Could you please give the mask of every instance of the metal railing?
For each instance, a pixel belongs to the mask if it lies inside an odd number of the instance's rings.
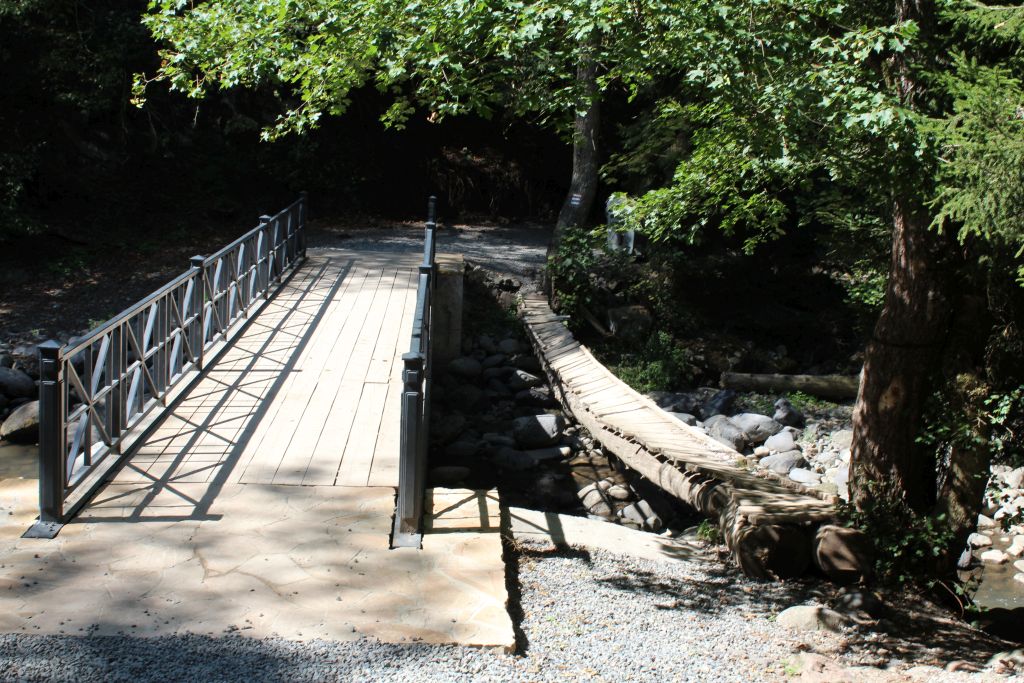
[[[419,547],[421,543],[423,507],[428,440],[431,388],[431,310],[435,280],[436,197],[430,197],[428,204],[428,216],[425,231],[423,261],[419,266],[418,287],[409,352],[403,355],[403,390],[401,404],[399,483],[391,547]]]
[[[69,518],[86,503],[171,401],[205,368],[207,362],[270,296],[273,287],[305,257],[305,229],[308,201],[304,191],[298,200],[274,216],[261,216],[259,225],[212,255],[192,257],[190,269],[109,321],[66,346],[50,340],[39,346],[40,374],[40,515],[24,536],[52,539]]]

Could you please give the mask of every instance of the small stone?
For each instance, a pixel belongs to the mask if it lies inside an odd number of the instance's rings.
[[[1013,576],[1013,580],[1022,584],[1024,584],[1024,572],[1020,572],[1022,573],[1017,573]]]
[[[1024,572],[1024,560],[1018,560],[1014,561],[1013,566],[1016,570],[1020,572]]]
[[[554,407],[559,404],[552,396],[547,387],[533,387],[519,391],[515,395],[515,400],[517,404],[526,406],[543,407]]]
[[[1007,562],[1008,558],[1006,553],[997,549],[990,549],[981,553],[980,558],[982,562],[994,564],[1002,564]]]
[[[841,430],[837,430],[830,435],[829,440],[832,448],[837,451],[849,450],[852,446],[853,436],[852,430],[845,429]]]
[[[978,529],[994,529],[996,526],[996,521],[988,517],[983,514],[979,514],[978,519],[978,523],[977,525]]]
[[[670,415],[687,425],[691,426],[695,426],[697,423],[696,417],[692,414],[679,412],[669,412],[669,416]]]
[[[770,449],[763,445],[756,447],[753,451],[753,455],[758,458],[761,458],[769,456],[771,452]]]
[[[582,498],[582,503],[584,507],[590,514],[599,516],[605,518],[613,516],[613,510],[601,492],[595,488],[589,491]]]
[[[776,401],[775,406],[776,410],[772,418],[777,422],[785,426],[800,427],[805,424],[805,419],[802,413],[796,409],[787,399],[783,398]]]
[[[787,429],[780,432],[770,437],[764,442],[764,446],[775,452],[785,452],[795,450],[798,448],[792,431]]]
[[[824,630],[838,633],[846,623],[846,619],[839,613],[821,606],[809,605],[800,605],[788,608],[780,613],[776,620],[779,625],[798,631],[819,631]]]

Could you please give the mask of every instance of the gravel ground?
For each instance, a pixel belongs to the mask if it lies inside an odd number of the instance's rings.
[[[493,225],[488,224],[452,225],[442,224],[437,233],[439,252],[462,253],[469,262],[485,267],[504,277],[512,277],[523,282],[527,290],[537,282],[546,258],[546,250],[551,232],[550,226],[527,224]],[[308,237],[308,246],[374,250],[420,252],[423,248],[423,224],[397,224],[384,227],[363,228],[337,225],[325,222],[314,224]]]
[[[0,680],[9,681],[326,681],[777,681],[791,677],[800,651],[818,651],[834,658],[844,652],[852,653],[846,665],[861,663],[882,645],[870,636],[855,644],[845,635],[818,633],[795,635],[774,624],[774,615],[785,607],[811,599],[816,587],[810,582],[754,583],[717,562],[652,562],[595,551],[543,551],[539,546],[522,545],[515,558],[513,576],[518,575],[522,655],[509,655],[473,648],[425,645],[386,645],[367,639],[351,642],[297,641],[192,635],[155,638],[0,635]],[[977,675],[944,672],[940,667],[917,671],[922,676],[890,678],[897,670],[858,668],[856,680],[978,680]],[[943,656],[953,658],[953,653],[917,650],[917,660],[933,659],[941,668]],[[982,680],[1008,680],[991,674],[982,674]]]

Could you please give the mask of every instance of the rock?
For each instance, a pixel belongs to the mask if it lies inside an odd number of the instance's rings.
[[[746,439],[743,430],[730,419],[721,415],[716,415],[713,420],[709,419],[705,424],[709,436],[723,444],[728,446],[737,451],[743,451],[746,447]]]
[[[798,605],[782,611],[777,617],[777,623],[787,628],[799,631],[824,631],[839,632],[848,622],[842,614],[821,606],[811,605]]]
[[[614,515],[612,508],[605,498],[602,491],[596,488],[589,487],[579,492],[583,507],[592,515],[597,515],[604,518],[611,517]]]
[[[463,459],[475,456],[481,449],[482,443],[477,440],[463,440],[459,439],[445,447],[444,451],[445,457],[456,459]]]
[[[627,501],[631,499],[632,493],[627,486],[620,484],[615,484],[607,489],[606,494],[612,499],[620,501]]]
[[[535,357],[531,355],[519,355],[514,358],[513,365],[518,368],[539,376],[543,371],[540,361]]]
[[[857,683],[863,677],[835,662],[830,660],[823,656],[804,652],[798,655],[796,667],[800,670],[799,683]]]
[[[535,387],[521,390],[515,394],[515,402],[520,405],[542,407],[554,407],[559,404],[551,395],[550,391],[545,387]]]
[[[551,447],[543,448],[524,451],[524,454],[530,457],[536,462],[540,462],[546,460],[560,459],[572,456],[572,449],[567,446],[553,446]]]
[[[1017,573],[1013,576],[1013,580],[1022,584],[1024,584],[1024,572],[1020,572],[1022,573]]]
[[[992,546],[992,541],[989,536],[979,533],[971,533],[968,538],[968,545],[976,548]]]
[[[673,412],[669,411],[668,414],[682,422],[690,426],[696,426],[697,422],[696,417],[692,414],[680,412]]]
[[[837,600],[836,609],[844,614],[855,615],[865,615],[877,619],[885,616],[886,610],[885,605],[877,595],[868,591],[857,589],[844,589]]]
[[[773,416],[774,420],[782,425],[796,427],[801,427],[805,424],[805,419],[802,413],[798,410],[785,398],[780,398],[775,404],[776,411]]]
[[[507,385],[499,379],[496,378],[492,378],[487,381],[486,388],[491,395],[497,398],[510,398],[514,396],[514,393],[509,389]]]
[[[431,435],[439,442],[443,444],[451,443],[462,432],[466,425],[466,419],[463,415],[453,413],[445,415],[431,424]]]
[[[820,571],[834,581],[844,584],[858,583],[870,579],[874,562],[873,546],[869,538],[861,530],[835,525],[827,524],[822,526],[816,531],[813,543],[813,562]]]
[[[20,370],[6,367],[0,367],[0,393],[11,399],[18,398],[25,398],[32,399],[36,397],[37,392],[35,383],[30,376]]]
[[[626,341],[632,340],[639,341],[646,339],[650,332],[653,322],[652,314],[643,306],[635,305],[608,308],[607,313],[608,327],[613,336]]]
[[[1024,560],[1018,560],[1014,561],[1013,566],[1017,571],[1024,572]]]
[[[538,448],[553,445],[560,440],[565,426],[565,421],[561,416],[547,415],[539,415],[535,416],[525,416],[517,418],[513,421],[513,435],[518,445],[523,448]]]
[[[509,358],[504,354],[493,354],[484,358],[481,363],[482,369],[501,366]]]
[[[788,475],[790,479],[799,483],[807,485],[815,485],[821,482],[821,476],[813,471],[797,467],[789,471]]]
[[[842,452],[844,450],[852,448],[853,434],[852,430],[846,429],[833,431],[829,438],[829,442],[834,450]]]
[[[463,384],[456,387],[453,391],[448,394],[447,399],[449,405],[467,412],[479,409],[480,407],[483,391],[477,386],[470,384]]]
[[[540,377],[519,369],[514,369],[507,381],[510,388],[515,391],[519,391],[530,388],[541,386],[544,382]]]
[[[769,456],[760,460],[760,465],[767,468],[780,475],[787,476],[792,469],[805,466],[807,464],[801,451],[796,450],[789,451]]]
[[[500,447],[508,447],[513,448],[516,446],[516,442],[514,438],[505,434],[495,433],[485,433],[481,438],[487,443],[493,446]]]
[[[763,445],[753,448],[753,453],[754,457],[759,458],[763,458],[769,456],[771,452],[770,449]]]
[[[996,522],[992,519],[988,517],[983,514],[979,514],[978,518],[977,529],[994,529],[996,526]]]
[[[428,477],[434,486],[449,487],[455,487],[462,483],[470,474],[471,470],[467,467],[457,466],[440,466],[430,470]]]
[[[495,354],[498,350],[497,346],[493,338],[488,335],[481,335],[477,340],[477,345],[488,354]]]
[[[518,341],[510,338],[507,338],[499,342],[498,347],[499,351],[505,354],[512,355],[518,353],[520,349],[520,345]]]
[[[728,418],[742,430],[747,443],[751,445],[763,444],[769,437],[781,431],[784,426],[766,416],[753,413],[742,413]]]
[[[39,442],[39,401],[35,400],[24,404],[15,409],[6,419],[0,427],[0,439],[5,439],[13,443],[26,444],[34,444]]]
[[[457,357],[448,363],[448,369],[450,373],[469,379],[474,379],[480,375],[482,371],[481,362],[469,356]]]
[[[783,430],[768,438],[763,445],[775,452],[786,452],[798,449],[793,433],[789,430]]]
[[[980,558],[982,562],[994,564],[1004,564],[1009,560],[1008,555],[1003,551],[996,549],[990,549],[981,553]]]
[[[732,547],[736,558],[742,570],[749,576],[755,578],[791,578],[802,575],[811,563],[812,549],[812,540],[806,529],[794,525],[774,524],[763,524],[755,526],[744,526],[734,533]]]
[[[521,471],[531,469],[537,465],[537,461],[525,452],[512,448],[500,448],[492,458],[493,462],[500,468],[508,470]]]
[[[481,378],[486,382],[497,379],[500,380],[510,375],[514,370],[513,368],[506,366],[487,368],[482,371]]]
[[[706,420],[714,415],[725,414],[730,411],[737,395],[737,391],[730,389],[725,389],[716,393],[707,401],[703,405],[701,409],[701,415]]]
[[[1015,536],[1011,544],[1006,550],[1007,554],[1013,557],[1019,557],[1024,555],[1024,536]]]
[[[1004,473],[999,477],[1008,488],[1013,489],[1020,489],[1024,483],[1024,466],[1022,466]]]
[[[665,411],[673,413],[681,413],[696,414],[699,410],[701,404],[697,397],[692,394],[683,392],[676,392],[652,391],[644,395],[649,398]]]
[[[964,550],[961,554],[958,560],[957,564],[957,568],[961,570],[969,569],[972,563],[973,559],[973,553],[969,550]]]

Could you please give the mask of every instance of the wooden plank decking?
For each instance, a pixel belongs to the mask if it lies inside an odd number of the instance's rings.
[[[179,400],[107,488],[115,490],[141,484],[152,490],[177,484],[251,484],[397,487],[399,406],[402,353],[407,349],[415,300],[418,255],[317,250],[295,274],[190,391]]]

